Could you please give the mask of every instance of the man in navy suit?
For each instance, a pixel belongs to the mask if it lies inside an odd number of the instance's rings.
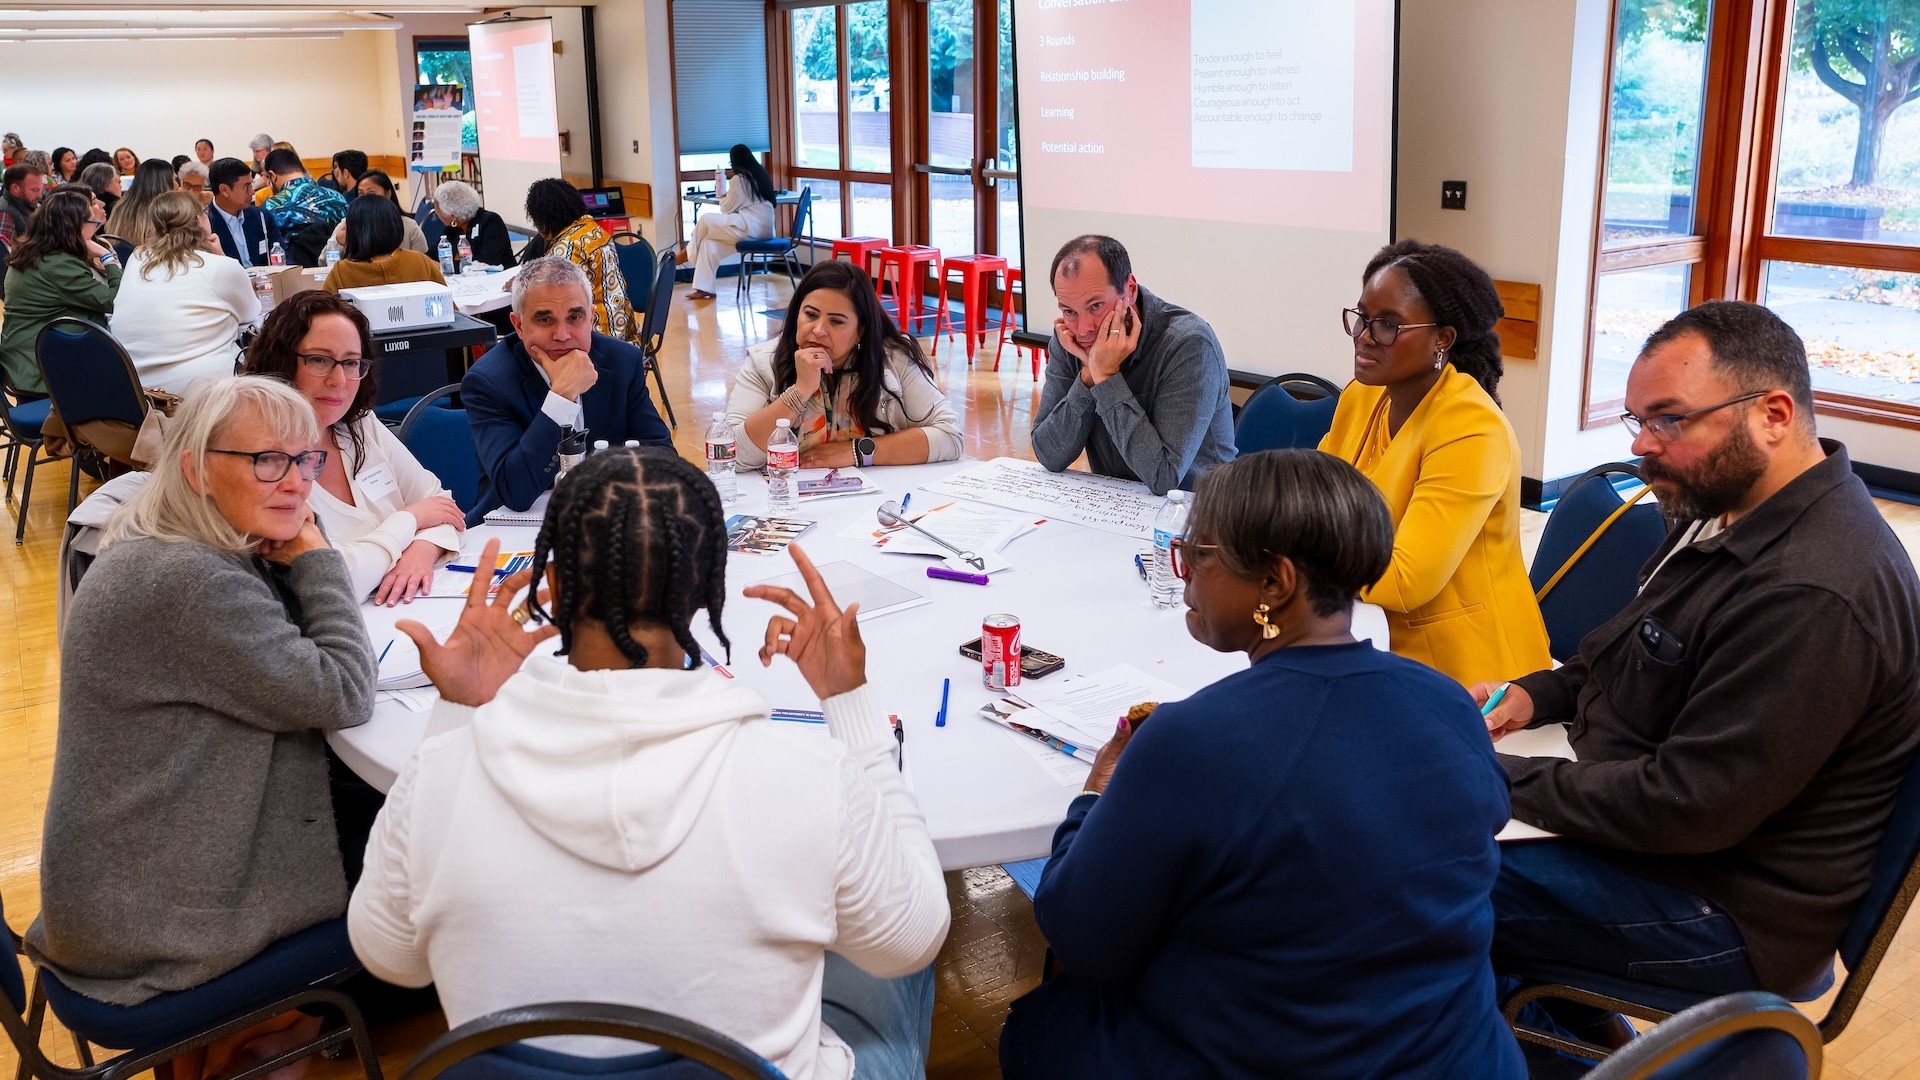
[[[248,165],[238,159],[229,157],[216,160],[209,169],[209,185],[213,193],[213,200],[207,211],[211,229],[225,254],[238,260],[243,267],[266,265],[273,245],[283,243],[281,231],[270,215],[253,204],[252,173]]]
[[[671,446],[671,436],[652,402],[644,377],[643,354],[633,345],[594,332],[594,314],[586,275],[565,257],[543,257],[524,265],[513,284],[511,322],[515,331],[476,362],[462,381],[461,389],[481,469],[478,501],[468,520],[476,521],[500,505],[523,511],[550,488],[558,472],[558,448],[565,428],[586,432],[588,439],[618,446],[631,439],[643,445]]]

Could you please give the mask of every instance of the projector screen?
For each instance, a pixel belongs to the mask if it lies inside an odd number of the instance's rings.
[[[1128,247],[1138,281],[1159,297],[1198,313],[1215,327],[1230,367],[1273,374],[1305,370],[1345,383],[1351,376],[1351,350],[1340,329],[1339,310],[1355,302],[1365,261],[1392,235],[1395,0],[1016,0],[1015,37],[1028,330],[1049,334],[1057,311],[1046,271],[1061,243],[1084,232],[1112,235]]]
[[[477,134],[486,207],[501,215],[508,224],[531,228],[524,210],[526,191],[535,180],[562,177],[555,84],[552,20],[540,18],[468,25],[474,85]]]

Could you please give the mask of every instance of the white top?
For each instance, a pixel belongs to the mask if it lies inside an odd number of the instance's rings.
[[[887,365],[877,411],[878,419],[896,432],[912,428],[924,429],[928,444],[928,463],[959,459],[964,445],[957,412],[936,384],[905,352],[893,347],[887,352]],[[746,362],[737,374],[727,405],[727,422],[735,431],[737,464],[741,468],[757,469],[766,466],[766,451],[747,434],[745,420],[778,397],[773,366],[777,337],[749,348]],[[804,435],[808,427],[804,421],[793,425],[797,437]]]
[[[741,176],[730,183],[721,198],[718,210],[724,214],[739,214],[746,232],[753,237],[768,238],[773,236],[776,224],[774,204],[760,199],[755,193],[750,182]]]
[[[347,462],[353,505],[342,502],[316,482],[311,489],[308,503],[333,546],[344,555],[356,595],[364,597],[373,592],[411,542],[424,539],[451,553],[460,551],[460,531],[447,524],[421,530],[414,515],[402,508],[427,497],[451,495],[432,472],[423,467],[392,431],[370,413],[357,422],[364,447],[364,460]],[[341,436],[344,452],[351,456],[351,445]]]
[[[660,1009],[717,1029],[749,1046],[795,1080],[843,1080],[853,1073],[852,1050],[821,1021],[824,954],[829,948],[877,977],[899,977],[930,964],[949,928],[947,895],[924,820],[896,765],[887,717],[863,688],[822,703],[831,736],[808,726],[772,721],[762,695],[711,670],[577,671],[561,657],[534,656],[484,708],[436,705],[429,737],[395,783],[368,840],[365,868],[347,910],[354,951],[376,976],[407,987],[434,983],[451,1026],[509,1007],[552,1001],[600,1001]],[[554,1039],[553,1049],[581,1054],[633,1052],[625,1043]]]
[[[109,328],[130,355],[142,385],[184,396],[200,379],[232,377],[240,351],[238,340],[241,328],[258,322],[262,314],[249,277],[237,261],[226,256],[199,253],[197,265],[190,263],[184,271],[144,275],[146,249],[137,249],[129,259],[114,304]]]

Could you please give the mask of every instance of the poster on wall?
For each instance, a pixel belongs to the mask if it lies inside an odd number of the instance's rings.
[[[415,87],[410,137],[409,168],[414,171],[437,171],[459,168],[462,144],[462,129],[465,107],[465,88],[457,85],[441,84],[422,84]]]

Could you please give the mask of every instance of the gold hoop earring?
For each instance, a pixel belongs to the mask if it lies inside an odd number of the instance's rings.
[[[1252,618],[1261,628],[1261,634],[1262,640],[1270,640],[1278,636],[1280,629],[1269,621],[1268,614],[1271,609],[1267,603],[1259,603],[1256,608]]]

